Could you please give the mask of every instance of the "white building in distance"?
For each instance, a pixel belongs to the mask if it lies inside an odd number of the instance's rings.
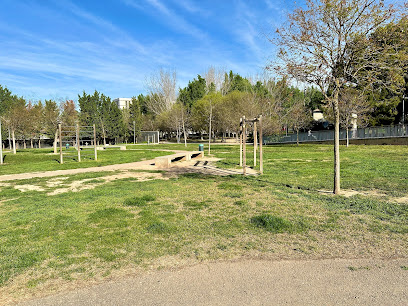
[[[129,109],[130,104],[132,100],[131,98],[117,98],[112,101],[115,102],[116,102],[117,106],[121,109]]]
[[[313,113],[313,120],[315,121],[319,121],[324,120],[324,116],[322,111],[319,109],[314,109],[312,115]]]

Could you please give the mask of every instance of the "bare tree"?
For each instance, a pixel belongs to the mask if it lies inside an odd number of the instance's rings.
[[[16,133],[21,133],[22,130],[24,130],[24,126],[26,126],[26,116],[27,112],[25,99],[14,96],[13,98],[13,102],[7,112],[5,118],[6,123],[11,134],[13,151],[13,154],[16,154]]]
[[[53,146],[55,155],[57,153],[57,149],[58,129],[58,124],[60,120],[60,110],[58,107],[56,102],[51,100],[45,100],[43,115],[44,132],[50,137],[54,136]]]
[[[395,16],[395,9],[391,6],[385,7],[382,0],[306,0],[306,8],[298,8],[288,15],[288,23],[277,30],[277,39],[272,41],[280,46],[278,57],[281,61],[272,65],[278,73],[289,76],[299,81],[318,85],[327,102],[333,109],[335,128],[334,151],[334,193],[338,194],[340,190],[340,168],[339,135],[340,114],[339,95],[342,88],[350,84],[358,85],[370,78],[371,82],[364,82],[368,84],[379,82],[378,71],[384,69],[382,57],[375,57],[377,61],[372,61],[373,55],[379,53],[380,49],[369,42],[370,35],[379,27],[390,21]],[[361,70],[367,72],[362,74]]]
[[[193,127],[197,130],[206,130],[208,125],[208,133],[209,137],[208,148],[208,154],[211,154],[211,140],[213,132],[215,117],[215,110],[217,106],[222,100],[222,95],[219,93],[212,93],[205,96],[201,99],[196,102],[193,107],[191,117],[192,115],[192,123]]]
[[[180,143],[182,134],[184,138],[184,143],[187,148],[187,133],[188,113],[185,105],[181,102],[176,102],[169,111],[163,112],[158,116],[158,120],[160,125],[160,129],[164,131],[174,132],[175,130],[176,134],[177,143]]]
[[[210,66],[206,72],[204,73],[204,77],[206,81],[207,88],[207,92],[211,90],[210,89],[211,84],[214,84],[214,87],[215,91],[221,91],[224,79],[225,71],[227,71],[223,68],[217,68],[213,66]]]
[[[147,107],[152,114],[158,115],[165,111],[168,111],[175,102],[176,100],[176,87],[177,79],[175,70],[171,71],[166,71],[160,68],[160,71],[151,75],[146,84],[149,94],[149,99],[147,99]]]
[[[372,109],[372,107],[363,91],[360,91],[354,88],[346,87],[341,90],[339,94],[339,105],[340,115],[339,113],[340,126],[346,129],[346,147],[350,146],[349,145],[349,129],[352,125],[353,121],[360,126],[363,126],[367,125]],[[326,113],[331,120],[333,117],[332,107],[326,107]]]
[[[306,128],[310,125],[312,120],[312,116],[310,110],[304,105],[304,101],[299,99],[296,99],[289,109],[289,123],[292,127],[295,132],[296,130],[297,138],[297,145],[299,145],[299,130],[302,129]]]
[[[29,135],[31,148],[33,148],[34,147],[33,140],[37,138],[38,138],[38,144],[40,149],[41,145],[41,134],[43,131],[43,105],[41,101],[37,101],[39,102],[35,104],[33,104],[30,102],[28,103],[27,108],[27,121],[29,124],[29,126],[27,126],[27,134]]]

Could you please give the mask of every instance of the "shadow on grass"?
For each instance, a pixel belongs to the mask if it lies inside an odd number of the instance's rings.
[[[257,216],[250,218],[250,222],[257,227],[262,228],[272,233],[298,233],[307,231],[310,227],[308,223],[304,220],[300,219],[301,220],[291,221],[287,220],[281,217],[270,215],[265,214],[263,215]]]

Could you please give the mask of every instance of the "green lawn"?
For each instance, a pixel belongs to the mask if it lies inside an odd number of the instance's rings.
[[[206,260],[248,257],[282,259],[357,257],[408,257],[408,204],[397,202],[408,194],[408,146],[353,146],[341,149],[342,169],[342,188],[358,190],[370,195],[335,196],[319,191],[332,189],[332,147],[324,145],[303,145],[298,146],[273,146],[265,148],[265,174],[261,176],[239,176],[220,177],[197,174],[186,174],[166,180],[139,181],[131,178],[120,179],[86,190],[58,194],[51,196],[46,194],[61,187],[50,187],[41,191],[19,191],[15,185],[34,184],[46,186],[47,179],[16,181],[0,185],[0,295],[18,297],[37,290],[49,290],[51,285],[85,281],[119,275],[133,268],[147,269],[195,263]],[[183,145],[147,145],[144,151],[107,151],[101,153],[101,163],[124,162],[153,157],[164,151],[148,151],[148,149],[184,149]],[[1,167],[5,174],[9,165],[16,174],[28,162],[30,169],[45,169],[54,156],[50,160],[46,150],[26,151],[14,156],[20,161]],[[218,145],[212,147],[212,154],[223,159],[217,165],[227,168],[238,168],[239,158],[237,146]],[[100,181],[106,173],[88,173],[69,177],[69,181],[89,180]],[[189,145],[189,150],[196,150],[197,145]],[[66,165],[81,165],[74,162]]]

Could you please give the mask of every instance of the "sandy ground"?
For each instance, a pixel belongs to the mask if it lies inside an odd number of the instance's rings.
[[[382,260],[332,259],[331,260],[299,261],[265,261],[247,260],[232,262],[218,262],[201,264],[176,270],[157,271],[134,277],[104,283],[91,287],[25,302],[19,305],[176,305],[408,305],[408,271],[404,267],[408,266],[408,260]]]
[[[209,157],[205,157],[200,159],[194,159],[190,161],[183,161],[172,163],[171,167],[167,169],[158,169],[154,164],[154,159],[150,160],[130,163],[118,164],[96,167],[72,169],[51,171],[25,173],[5,175],[0,175],[0,182],[5,182],[5,181],[47,177],[64,176],[85,173],[111,171],[116,171],[120,170],[124,171],[131,170],[161,170],[171,172],[198,172],[202,173],[224,175],[241,174],[243,170],[233,170],[219,169],[211,164],[219,159]],[[253,175],[257,172],[250,168],[247,168],[248,175]],[[173,151],[176,152],[183,152],[181,151]]]
[[[46,191],[48,196],[68,192],[76,192],[88,189],[92,189],[96,187],[118,179],[131,178],[138,181],[144,181],[161,179],[165,180],[186,173],[199,173],[226,176],[224,175],[242,174],[242,170],[236,170],[220,169],[215,166],[215,162],[220,159],[209,157],[194,159],[190,161],[180,161],[172,163],[170,168],[164,169],[155,167],[155,160],[150,160],[137,162],[96,167],[74,169],[14,174],[0,176],[0,187],[12,186],[22,192],[33,191]],[[92,172],[106,172],[109,174],[95,178],[84,179],[72,181],[67,179],[72,175]],[[49,178],[45,184],[37,184],[29,182],[25,184],[16,184],[15,180],[29,180],[33,178]],[[256,171],[248,167],[247,170],[247,175],[257,175]],[[179,153],[184,151],[175,151],[172,153]],[[159,170],[163,172],[147,172]],[[108,173],[116,171],[111,174]]]

